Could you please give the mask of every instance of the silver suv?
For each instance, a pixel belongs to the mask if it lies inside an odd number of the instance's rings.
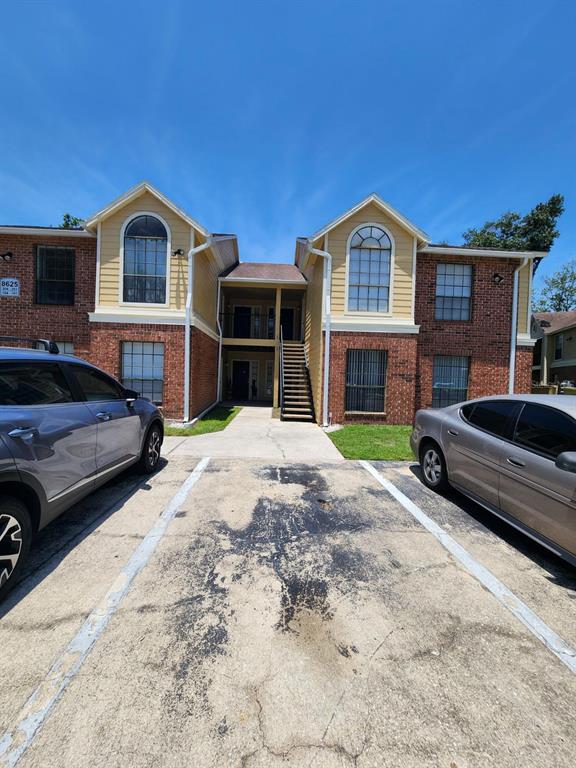
[[[576,566],[576,397],[563,395],[518,395],[484,398],[439,409],[418,411],[411,439],[412,448],[421,465],[423,482],[431,489],[443,492],[450,485],[561,556]]]
[[[76,357],[58,354],[58,347],[52,342],[37,340],[47,351],[0,347],[0,600],[17,580],[35,533],[76,502],[129,466],[134,465],[141,473],[150,473],[157,467],[163,438],[163,417],[157,407],[94,366]]]

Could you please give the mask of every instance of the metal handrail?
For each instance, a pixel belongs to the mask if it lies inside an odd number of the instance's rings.
[[[283,346],[283,330],[280,324],[280,360],[279,383],[280,396],[279,398],[281,411],[283,411],[284,405],[283,383],[284,369]]]

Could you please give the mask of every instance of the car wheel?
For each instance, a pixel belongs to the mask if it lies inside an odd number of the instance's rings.
[[[29,514],[25,505],[19,500],[15,498],[5,498],[0,503],[0,600],[4,598],[10,589],[14,586],[23,567],[29,551],[32,537],[32,528]]]
[[[425,485],[429,488],[438,491],[444,491],[448,489],[449,485],[447,474],[446,463],[441,449],[434,443],[429,442],[422,447],[420,454],[420,464],[422,472],[422,478]]]
[[[159,425],[153,425],[149,430],[146,436],[143,447],[140,459],[137,465],[137,470],[143,474],[151,474],[157,467],[160,459],[160,455],[162,440],[162,433]]]

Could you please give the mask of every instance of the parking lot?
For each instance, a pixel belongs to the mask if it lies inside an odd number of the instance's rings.
[[[571,648],[576,647],[576,572],[569,566],[458,495],[441,498],[421,486],[416,465],[372,463],[376,476],[358,462],[306,463],[193,457],[172,449],[170,443],[161,470],[146,480],[128,473],[73,508],[40,534],[23,579],[0,609],[0,766],[169,766],[220,767],[445,766],[449,768],[532,765],[556,767],[574,765],[576,694]],[[463,548],[472,563],[484,568],[541,622],[536,632],[519,619],[510,596],[498,598],[401,502],[404,497]],[[564,661],[549,648],[556,635],[566,643]],[[377,478],[390,482],[398,493],[396,499]]]

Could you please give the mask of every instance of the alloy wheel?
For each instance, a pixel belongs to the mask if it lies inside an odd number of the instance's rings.
[[[440,482],[442,475],[442,464],[438,452],[433,448],[429,448],[425,453],[423,459],[423,464],[422,468],[426,478],[431,485],[436,485]]]
[[[4,585],[10,578],[16,566],[22,550],[22,531],[21,526],[17,519],[9,514],[4,513],[0,515],[0,587]]]
[[[151,433],[148,442],[148,457],[151,468],[152,467],[156,466],[160,457],[160,451],[161,445],[160,434],[155,428]]]

